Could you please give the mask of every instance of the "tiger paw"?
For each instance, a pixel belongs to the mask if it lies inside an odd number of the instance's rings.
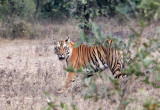
[[[58,89],[56,92],[59,94],[63,94],[65,91],[65,89]]]
[[[57,90],[56,93],[58,94],[62,94],[63,92],[63,90]]]

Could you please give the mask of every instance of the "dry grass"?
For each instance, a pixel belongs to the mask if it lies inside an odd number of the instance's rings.
[[[0,108],[3,110],[39,110],[43,108],[43,107],[47,105],[47,100],[44,94],[45,91],[48,91],[53,97],[57,97],[57,103],[62,101],[69,104],[73,101],[76,103],[79,110],[97,110],[101,105],[103,110],[115,110],[118,105],[118,100],[116,96],[112,97],[112,101],[108,99],[96,102],[90,100],[84,101],[82,93],[82,87],[81,76],[78,77],[74,83],[72,83],[68,91],[63,94],[57,94],[56,91],[64,85],[65,77],[66,79],[67,73],[62,69],[65,65],[65,61],[59,61],[57,57],[54,53],[53,48],[52,38],[63,40],[69,35],[73,41],[77,40],[77,36],[79,36],[79,31],[77,25],[74,21],[66,21],[68,22],[59,24],[57,23],[41,23],[34,25],[38,31],[40,38],[44,36],[43,40],[16,40],[12,41],[4,39],[0,39],[0,52],[1,52],[0,56],[1,60],[0,65],[0,102],[1,100]],[[142,105],[145,101],[147,96],[154,98],[154,97],[160,100],[160,90],[144,84],[138,80],[133,84],[133,91],[130,98],[136,98],[140,101],[135,101],[127,107],[130,110],[142,110]],[[96,21],[99,23],[103,23],[103,29],[106,33],[115,32],[119,32],[123,34],[131,33],[127,27],[123,25],[118,25],[115,21],[109,20],[103,20]],[[108,87],[112,87],[111,83],[106,80],[105,82]],[[104,73],[107,73],[111,75],[111,73],[106,70]],[[98,84],[101,82],[99,78],[96,83]],[[154,26],[148,31],[154,32],[154,29],[151,31]],[[75,100],[72,100],[73,95]]]
[[[79,35],[80,31],[78,28],[78,22],[74,20],[63,21],[59,21],[55,22],[49,20],[46,22],[47,21],[43,21],[39,22],[39,21],[33,25],[33,29],[34,29],[36,33],[34,34],[38,36],[34,36],[38,39],[40,39],[43,38],[41,39],[47,38],[45,39],[52,38],[53,38],[61,40],[65,38],[70,37],[74,40],[76,40]]]

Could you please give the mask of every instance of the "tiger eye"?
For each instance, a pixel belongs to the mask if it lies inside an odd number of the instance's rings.
[[[67,48],[65,45],[64,49],[66,50]]]
[[[60,47],[57,47],[57,49],[60,49]]]

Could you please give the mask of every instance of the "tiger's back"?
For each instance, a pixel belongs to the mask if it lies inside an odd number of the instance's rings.
[[[77,48],[73,48],[72,54],[70,58],[70,59],[67,60],[67,63],[70,64],[76,69],[83,67],[84,68],[90,65],[92,69],[96,72],[99,70],[104,70],[104,69],[109,67],[109,68],[113,74],[115,78],[119,78],[122,77],[121,71],[120,71],[122,67],[122,64],[120,56],[122,56],[118,50],[112,47],[111,46],[112,42],[111,40],[107,41],[109,42],[107,46],[102,46],[100,43],[98,46],[94,46],[90,47],[88,45],[82,44],[78,47]]]

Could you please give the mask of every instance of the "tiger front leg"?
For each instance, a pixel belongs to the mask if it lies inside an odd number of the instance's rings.
[[[74,81],[73,80],[77,75],[75,73],[71,72],[69,72],[64,86],[62,90],[58,91],[58,93],[64,93],[67,89],[69,86],[70,82]]]

